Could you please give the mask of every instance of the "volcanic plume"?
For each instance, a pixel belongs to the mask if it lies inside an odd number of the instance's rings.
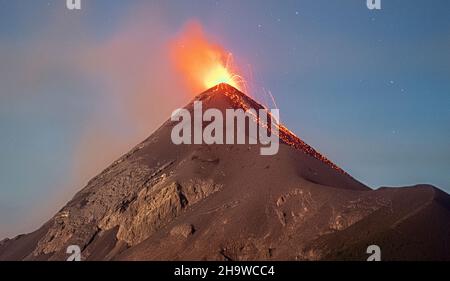
[[[353,178],[280,124],[280,147],[277,155],[263,157],[259,152],[260,145],[174,145],[170,137],[174,122],[168,120],[150,136],[95,177],[64,207],[37,231],[0,242],[0,260],[65,260],[67,246],[78,245],[82,250],[82,259],[87,260],[367,260],[366,248],[370,245],[377,245],[381,248],[383,260],[450,260],[450,196],[433,186],[422,185],[400,188],[381,188],[373,190]],[[194,101],[202,101],[204,109],[213,108],[223,111],[227,109],[262,108],[260,104],[230,85],[220,84],[199,95],[184,108],[192,112]]]
[[[242,91],[246,89],[246,83],[242,76],[238,74],[238,71],[233,63],[232,53],[228,52],[220,45],[209,40],[203,30],[202,26],[197,22],[190,22],[184,28],[180,35],[171,42],[170,47],[170,53],[174,66],[181,73],[180,77],[184,77],[189,87],[193,90],[195,94],[199,92],[212,87],[221,83],[226,83]]]

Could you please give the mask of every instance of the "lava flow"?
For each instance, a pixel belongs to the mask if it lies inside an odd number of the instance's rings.
[[[278,121],[280,120],[276,120],[279,131],[278,135],[281,141],[321,161],[329,166],[335,170],[343,174],[348,175],[345,171],[335,164],[312,147],[302,140],[291,131],[285,126]],[[266,108],[254,100],[250,98],[245,94],[230,85],[225,84],[224,82],[213,87],[204,93],[221,92],[230,99],[234,108],[241,108],[246,111],[250,109],[255,109]],[[254,121],[259,123],[258,116],[254,116]],[[270,126],[266,129],[270,130]],[[247,111],[250,113],[252,111]],[[271,114],[268,112],[269,116]]]

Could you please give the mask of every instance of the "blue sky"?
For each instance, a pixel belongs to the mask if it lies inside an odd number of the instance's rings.
[[[183,87],[170,69],[170,62],[164,55],[164,47],[191,19],[200,22],[209,37],[229,50],[240,65],[251,66],[255,88],[268,88],[276,98],[282,121],[294,132],[362,182],[372,187],[409,185],[419,183],[430,183],[450,192],[450,19],[450,2],[445,0],[418,1],[382,0],[382,11],[368,11],[364,0],[246,1],[143,1],[82,0],[82,11],[68,11],[63,0],[44,1],[0,0],[0,171],[0,237],[10,236],[35,229],[61,207],[94,175],[111,161],[147,136],[168,117],[174,108],[182,106],[190,99],[189,95],[173,95],[174,91],[183,91]]]

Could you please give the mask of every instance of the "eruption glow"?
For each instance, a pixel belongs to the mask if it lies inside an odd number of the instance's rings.
[[[175,66],[186,80],[190,88],[196,93],[203,91],[221,83],[226,83],[242,91],[245,91],[245,81],[240,75],[236,74],[237,70],[232,66],[232,54],[226,51],[220,46],[209,41],[206,37],[200,24],[196,23],[191,23],[186,26],[184,30],[171,44],[171,57]]]

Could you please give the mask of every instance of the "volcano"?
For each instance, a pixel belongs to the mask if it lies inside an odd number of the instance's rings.
[[[71,245],[79,245],[83,260],[366,260],[368,245],[379,245],[383,260],[450,260],[450,195],[430,185],[421,185],[399,188],[382,187],[374,190],[359,182],[280,124],[280,145],[278,153],[272,156],[260,155],[259,144],[174,145],[171,140],[171,131],[175,123],[169,119],[149,137],[88,182],[86,186],[63,208],[37,231],[0,242],[0,260],[67,260],[66,248]],[[263,108],[256,101],[227,84],[220,84],[199,95],[184,108],[193,111],[193,101],[202,101],[204,109],[215,108],[223,111],[229,108]]]

